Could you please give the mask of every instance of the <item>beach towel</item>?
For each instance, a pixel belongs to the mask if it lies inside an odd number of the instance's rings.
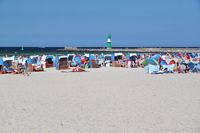
[[[70,70],[68,71],[60,71],[63,73],[75,73],[86,72],[90,72],[86,70],[84,71],[74,71]]]

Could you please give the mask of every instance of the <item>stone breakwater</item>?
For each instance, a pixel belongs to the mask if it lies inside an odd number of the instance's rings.
[[[75,52],[132,52],[147,53],[172,53],[176,52],[185,53],[200,53],[200,48],[139,48],[127,49],[129,48],[125,49],[117,49],[113,48],[115,49],[58,49],[58,51],[62,51]]]

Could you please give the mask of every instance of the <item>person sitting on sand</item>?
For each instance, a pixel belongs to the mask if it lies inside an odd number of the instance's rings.
[[[72,72],[84,72],[86,70],[78,66],[76,68],[75,66],[72,70]]]

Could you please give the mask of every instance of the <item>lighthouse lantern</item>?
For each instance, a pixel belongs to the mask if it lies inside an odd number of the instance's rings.
[[[112,36],[108,35],[107,44],[107,49],[111,49],[112,48],[111,43],[111,37]]]

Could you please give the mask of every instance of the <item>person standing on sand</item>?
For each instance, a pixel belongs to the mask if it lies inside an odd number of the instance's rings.
[[[28,59],[26,57],[24,60],[24,76],[28,76],[31,75],[27,72],[29,71],[28,64]]]

